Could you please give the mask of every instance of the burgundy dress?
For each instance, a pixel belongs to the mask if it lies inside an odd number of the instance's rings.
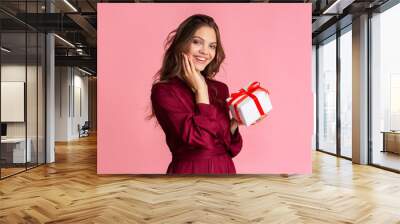
[[[238,127],[232,135],[230,129],[230,122],[229,109],[225,101],[229,95],[228,85],[219,81],[206,79],[209,93],[210,104],[202,103],[196,103],[195,99],[195,95],[187,84],[177,76],[167,82],[154,84],[152,88],[151,93],[151,99],[155,114],[158,121],[166,136],[166,142],[172,154],[172,160],[167,169],[167,174],[235,174],[236,170],[232,158],[236,156],[241,150],[242,146],[242,138]]]

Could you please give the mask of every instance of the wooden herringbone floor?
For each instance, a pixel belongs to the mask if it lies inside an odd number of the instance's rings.
[[[313,174],[288,176],[270,175],[239,175],[230,177],[216,176],[169,177],[161,175],[117,175],[97,176],[96,171],[96,140],[94,136],[66,144],[57,144],[56,163],[36,168],[4,180],[0,181],[0,223],[175,223],[307,223],[366,223],[377,224],[400,223],[400,175],[368,166],[353,165],[350,161],[341,159],[318,152],[313,154]]]

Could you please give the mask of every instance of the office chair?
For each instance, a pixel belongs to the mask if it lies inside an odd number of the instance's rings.
[[[85,121],[84,125],[81,128],[79,124],[78,125],[79,134],[79,138],[82,137],[86,137],[90,134],[88,132],[90,128],[89,121]]]

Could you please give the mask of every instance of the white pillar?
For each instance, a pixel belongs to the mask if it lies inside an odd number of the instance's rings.
[[[368,15],[364,14],[359,17],[354,19],[352,25],[352,65],[352,93],[353,97],[352,104],[352,159],[354,163],[361,164],[368,164]]]
[[[46,35],[46,97],[46,163],[51,163],[55,162],[55,146],[54,142],[55,126],[55,47],[54,34],[50,33]],[[52,3],[48,0],[46,5],[47,9],[47,12],[54,12],[54,7]]]

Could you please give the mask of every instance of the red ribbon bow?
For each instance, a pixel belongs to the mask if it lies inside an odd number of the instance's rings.
[[[234,101],[238,98],[242,98],[236,101],[234,105],[234,110],[239,123],[243,124],[242,119],[241,121],[239,113],[237,109],[238,104],[248,97],[245,97],[248,96],[252,98],[256,105],[259,112],[261,116],[265,115],[265,113],[262,108],[260,103],[256,96],[252,93],[257,90],[261,90],[269,94],[269,91],[261,87],[259,82],[252,82],[246,90],[242,88],[237,92],[230,95],[231,99],[227,102],[229,107],[232,103]],[[241,96],[246,96],[244,97]]]

